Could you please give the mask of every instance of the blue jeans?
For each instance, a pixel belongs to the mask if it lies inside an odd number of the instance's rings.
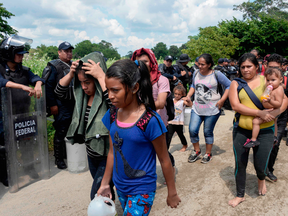
[[[189,128],[190,138],[192,143],[196,143],[199,142],[199,131],[201,123],[204,121],[204,131],[205,143],[208,144],[213,144],[214,142],[214,136],[213,134],[214,128],[219,117],[221,113],[220,110],[218,114],[209,116],[200,116],[195,113],[192,108],[191,114]]]
[[[91,200],[93,200],[101,184],[103,177],[105,171],[107,158],[98,160],[90,157],[90,156],[87,155],[88,159],[89,168],[91,175],[94,180],[92,186],[90,196]],[[112,181],[112,179],[110,183],[110,188],[112,195],[112,200],[115,200],[115,193],[113,189],[114,185]]]

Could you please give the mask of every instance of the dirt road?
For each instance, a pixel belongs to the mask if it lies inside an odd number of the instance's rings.
[[[232,124],[233,112],[225,110],[226,115],[220,117],[215,129],[215,144],[212,151],[213,155],[212,161],[207,164],[201,164],[201,159],[193,163],[188,163],[187,159],[193,147],[189,144],[188,151],[182,152],[177,151],[182,147],[178,137],[173,138],[170,150],[176,161],[176,184],[179,195],[182,201],[180,205],[177,209],[172,209],[166,206],[167,188],[163,185],[164,179],[159,163],[157,163],[157,174],[158,174],[156,198],[150,215],[155,216],[161,215],[162,216],[222,215],[288,215],[288,195],[287,186],[288,180],[287,176],[288,164],[288,148],[283,140],[282,141],[277,161],[276,161],[274,174],[278,177],[278,181],[274,183],[266,181],[268,191],[266,196],[258,196],[257,191],[257,180],[253,166],[252,154],[250,152],[250,160],[247,170],[246,193],[246,201],[235,208],[228,206],[228,201],[234,197],[236,193],[234,174],[234,157],[232,147]],[[0,215],[5,216],[30,215],[28,216],[82,215],[86,215],[88,205],[90,201],[89,196],[92,179],[89,172],[77,174],[73,174],[66,171],[61,171],[56,168],[51,160],[51,179],[39,181],[21,189],[17,193],[11,194],[5,186],[0,185]],[[201,148],[203,154],[205,151],[204,139],[201,127],[200,140]],[[118,215],[122,215],[122,211],[118,201],[116,201]],[[185,126],[185,133],[188,143],[190,143],[188,130]]]

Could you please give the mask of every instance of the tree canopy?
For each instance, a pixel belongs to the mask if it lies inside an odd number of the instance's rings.
[[[104,40],[102,40],[99,44],[93,43],[89,40],[85,40],[75,45],[75,49],[73,51],[73,57],[75,58],[79,58],[83,57],[88,54],[95,51],[99,51],[103,53],[106,58],[119,59],[121,57],[116,48],[113,47],[112,44]]]
[[[152,48],[152,50],[154,53],[157,59],[164,58],[168,55],[168,52],[167,45],[162,42],[159,42],[159,44],[158,42],[154,48]]]
[[[231,34],[228,34],[224,35],[219,27],[215,26],[212,26],[204,28],[199,28],[199,34],[195,37],[191,37],[189,41],[188,41],[186,45],[188,47],[181,52],[186,53],[192,58],[195,58],[204,53],[208,53],[211,54],[214,60],[218,60],[216,59],[225,57],[229,58],[234,55],[235,51],[239,44],[239,39],[235,37]]]
[[[284,9],[288,9],[288,3],[283,1],[284,0],[256,0],[252,2],[248,1],[249,2],[243,2],[242,4],[238,5],[234,5],[233,11],[234,10],[238,10],[242,12],[243,12],[243,18],[244,20],[249,19],[256,19],[260,18],[260,15],[268,14],[275,17],[288,20],[288,12]]]
[[[0,33],[0,38],[4,38],[5,35],[9,35],[17,33],[17,30],[13,28],[8,24],[7,19],[10,19],[12,15],[13,16],[15,15],[13,14],[8,11],[7,11],[5,7],[3,7],[3,3],[0,3]]]
[[[58,48],[55,46],[49,46],[47,47],[46,45],[42,44],[41,45],[36,47],[36,49],[32,49],[32,53],[38,53],[38,55],[40,58],[44,56],[45,54],[48,58],[53,59],[57,59],[58,57]]]
[[[242,21],[236,19],[223,21],[219,24],[222,34],[226,35],[230,35],[232,34],[234,38],[239,38],[239,45],[236,49],[233,57],[238,57],[244,53],[249,52],[254,48],[259,50],[261,54],[276,53],[284,56],[288,56],[288,48],[285,44],[288,39],[288,31],[287,33],[288,26],[288,22],[284,19],[277,19],[272,17],[268,15],[259,15],[259,19]]]

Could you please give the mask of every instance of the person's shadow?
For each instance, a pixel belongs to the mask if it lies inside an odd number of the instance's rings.
[[[9,188],[4,186],[1,182],[0,185],[0,201],[4,195],[9,191]]]

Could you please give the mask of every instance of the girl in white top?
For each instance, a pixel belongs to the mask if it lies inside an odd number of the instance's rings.
[[[192,102],[191,101],[187,102],[187,101],[181,98],[186,96],[186,92],[185,88],[181,85],[177,85],[173,90],[174,94],[174,100],[173,98],[175,110],[175,116],[173,120],[168,122],[168,139],[167,137],[168,146],[170,146],[171,140],[174,133],[175,132],[177,133],[180,139],[183,146],[180,151],[183,152],[187,149],[187,141],[183,133],[184,117],[184,113],[186,105],[188,106],[192,106]]]

